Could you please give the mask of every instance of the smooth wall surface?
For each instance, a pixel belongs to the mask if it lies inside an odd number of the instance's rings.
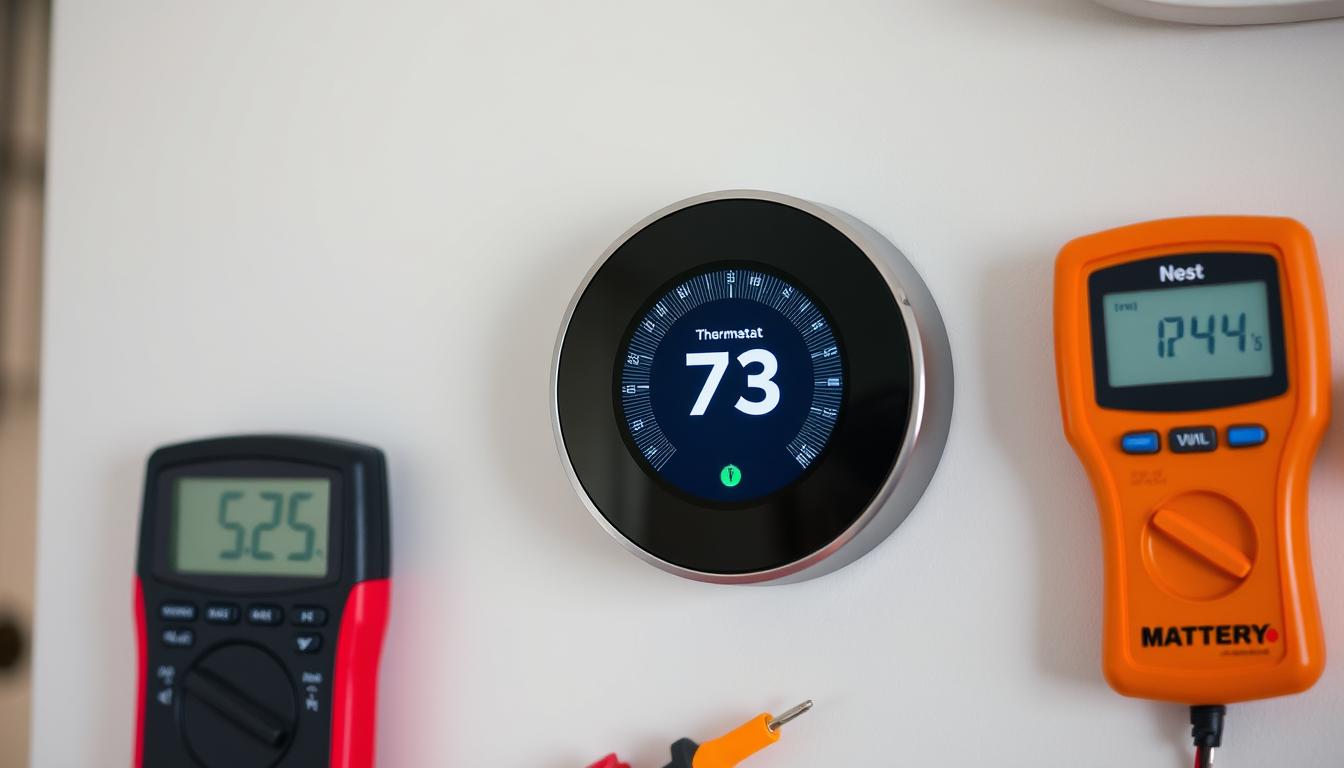
[[[1185,709],[1110,693],[1099,675],[1100,549],[1090,490],[1060,431],[1050,346],[1050,282],[1054,253],[1071,236],[1140,219],[1192,213],[1291,213],[1316,231],[1336,320],[1335,357],[1344,351],[1344,22],[1232,30],[1187,28],[1133,20],[1079,0],[545,2],[69,2],[57,4],[43,414],[33,765],[43,768],[124,765],[131,755],[135,661],[130,589],[143,460],[157,444],[208,434],[282,430],[340,435],[382,445],[392,461],[395,589],[378,724],[380,765],[579,768],[613,748],[641,767],[662,765],[674,737],[711,737],[758,712],[814,697],[817,706],[752,766],[1184,766],[1190,761]],[[725,187],[771,188],[844,208],[889,236],[922,271],[942,306],[956,354],[958,402],[946,458],[925,499],[898,533],[862,561],[829,577],[784,588],[729,588],[680,581],[642,564],[605,536],[571,492],[555,454],[547,413],[547,369],[559,320],[577,282],[607,244],[643,215],[684,196]],[[1344,762],[1344,664],[1335,662],[1309,694],[1233,708],[1220,768]],[[1312,532],[1329,639],[1344,650],[1344,424],[1329,433],[1314,476]]]

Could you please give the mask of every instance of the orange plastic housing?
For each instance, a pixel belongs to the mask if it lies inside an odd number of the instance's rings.
[[[1088,473],[1100,509],[1105,578],[1103,665],[1107,681],[1121,694],[1192,704],[1228,703],[1300,692],[1310,687],[1323,672],[1325,650],[1309,553],[1307,514],[1308,479],[1313,457],[1329,418],[1330,376],[1327,315],[1313,243],[1308,229],[1292,219],[1266,217],[1195,217],[1140,223],[1076,239],[1062,249],[1056,265],[1055,306],[1056,361],[1065,433]],[[1288,390],[1282,394],[1243,404],[1186,411],[1122,410],[1099,406],[1094,375],[1089,276],[1101,269],[1155,257],[1200,254],[1212,272],[1225,253],[1263,253],[1277,260]],[[1217,428],[1218,450],[1175,454],[1167,441],[1170,429],[1197,425]],[[1265,426],[1268,438],[1258,447],[1229,449],[1222,441],[1228,427],[1249,424]],[[1150,430],[1158,432],[1161,447],[1155,454],[1137,455],[1121,450],[1122,434]]]

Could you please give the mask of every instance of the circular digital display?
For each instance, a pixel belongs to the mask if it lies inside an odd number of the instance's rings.
[[[758,500],[792,484],[814,464],[829,442],[841,410],[844,392],[844,359],[827,315],[816,302],[789,279],[754,266],[733,266],[697,272],[679,281],[655,299],[634,325],[622,349],[616,385],[620,412],[628,441],[650,472],[677,489],[696,498],[728,504]]]
[[[723,583],[778,582],[808,578],[849,563],[887,537],[912,509],[936,468],[950,421],[953,382],[950,349],[937,307],[917,271],[891,243],[860,221],[824,206],[766,191],[726,191],[684,200],[646,218],[611,245],[580,286],[561,327],[553,368],[552,417],[561,457],[579,496],[606,531],[641,558],[678,576]]]

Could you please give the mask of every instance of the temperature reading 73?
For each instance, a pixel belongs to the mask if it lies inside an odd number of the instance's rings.
[[[751,400],[740,396],[735,404],[736,409],[749,415],[765,415],[774,410],[780,401],[780,389],[773,379],[779,368],[775,355],[766,349],[748,349],[737,356],[737,361],[744,370],[752,364],[760,365],[760,371],[747,374],[747,387],[764,392],[761,400]],[[705,414],[712,399],[729,366],[731,354],[724,352],[686,353],[686,366],[709,366],[710,370],[705,382],[690,412],[690,416],[700,416]]]

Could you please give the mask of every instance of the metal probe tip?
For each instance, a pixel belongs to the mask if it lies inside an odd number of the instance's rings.
[[[773,732],[810,710],[813,706],[813,700],[807,700],[795,706],[775,717],[767,725],[769,731]]]

